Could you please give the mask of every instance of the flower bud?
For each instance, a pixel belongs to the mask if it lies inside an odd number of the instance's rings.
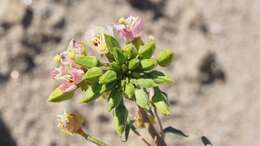
[[[169,49],[167,49],[162,51],[158,54],[157,59],[157,61],[160,66],[166,66],[170,64],[172,59],[174,55],[172,51]]]
[[[142,60],[141,61],[141,65],[142,69],[147,70],[149,70],[155,67],[156,63],[154,59],[144,59]]]
[[[64,112],[63,114],[59,115],[58,116],[58,126],[57,124],[58,128],[59,128],[66,134],[70,135],[78,133],[80,131],[82,122],[83,122],[82,118],[78,115],[71,113]]]
[[[155,41],[151,40],[145,44],[143,46],[142,45],[138,51],[138,53],[140,56],[141,57],[145,59],[151,58],[151,55],[152,57],[154,51],[156,47]]]
[[[112,71],[113,70],[109,70],[103,74],[99,79],[99,83],[102,84],[107,84],[112,82],[116,80],[117,79],[117,75],[116,72]]]

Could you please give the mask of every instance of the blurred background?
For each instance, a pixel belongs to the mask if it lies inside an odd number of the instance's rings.
[[[104,25],[114,23],[120,16],[139,15],[145,22],[145,36],[153,35],[158,43],[157,47],[161,49],[170,48],[177,54],[173,63],[164,71],[171,75],[176,81],[174,85],[164,86],[164,90],[168,92],[173,113],[171,117],[162,117],[165,126],[171,125],[182,130],[189,135],[188,139],[172,135],[167,135],[168,146],[202,146],[199,136],[206,135],[215,146],[260,146],[260,86],[260,0],[94,0],[0,0],[0,146],[93,146],[86,142],[79,136],[65,136],[56,127],[56,115],[60,113],[65,109],[82,114],[86,119],[85,127],[88,132],[102,138],[111,145],[118,146],[139,146],[144,145],[134,136],[130,136],[128,143],[121,143],[113,129],[111,114],[107,112],[106,103],[102,101],[84,105],[79,104],[80,94],[72,100],[58,104],[48,103],[47,96],[59,83],[50,79],[49,74],[50,70],[53,66],[52,59],[58,49],[65,49],[71,38],[80,39],[91,25]]]

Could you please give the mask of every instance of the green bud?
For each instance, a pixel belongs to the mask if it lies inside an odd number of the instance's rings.
[[[157,84],[151,79],[137,79],[135,82],[135,84],[143,88],[147,88],[156,87],[159,85]]]
[[[145,59],[141,60],[141,66],[143,70],[149,70],[155,67],[156,63],[154,59]]]
[[[143,40],[139,37],[137,38],[135,38],[132,42],[135,46],[137,49],[138,51],[143,44],[144,46],[144,44]]]
[[[126,55],[127,55],[128,59],[136,57],[137,53],[137,49],[135,47],[131,42],[130,44],[128,44],[123,48],[122,49]]]
[[[95,80],[96,79],[103,74],[103,72],[101,68],[97,67],[92,67],[94,68],[90,68],[85,74],[83,78],[89,80]]]
[[[84,67],[85,68],[90,68],[94,67],[98,65],[98,61],[96,57],[92,56],[83,56],[76,58],[76,60],[75,60],[77,64],[78,64]]]
[[[151,57],[152,56],[154,51],[156,47],[155,42],[153,41],[151,41],[147,42],[143,47],[142,45],[138,51],[138,55],[139,54],[141,58],[147,59]]]
[[[116,80],[117,79],[117,75],[116,72],[112,71],[113,70],[109,70],[105,72],[99,79],[99,83],[102,84],[107,84],[112,82]]]
[[[129,62],[128,67],[129,70],[133,70],[139,67],[140,63],[139,59],[135,58],[133,60],[132,58]]]
[[[173,57],[174,57],[174,53],[169,49],[167,49],[162,51],[158,54],[157,59],[157,61],[160,66],[166,66],[170,64]]]
[[[64,92],[66,93],[62,92],[59,88],[57,88],[49,95],[48,100],[50,102],[58,102],[70,99],[74,95],[74,91],[68,92]]]

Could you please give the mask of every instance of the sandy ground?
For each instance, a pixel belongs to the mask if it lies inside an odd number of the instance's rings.
[[[260,124],[260,97],[260,6],[260,0],[254,0],[150,0],[135,1],[113,0],[35,0],[30,7],[26,7],[20,0],[0,0],[0,7],[0,136],[0,146],[92,146],[76,136],[69,137],[62,134],[56,127],[56,115],[66,109],[85,115],[87,131],[96,135],[112,145],[119,146],[131,146],[144,145],[132,135],[127,143],[121,143],[114,131],[110,113],[106,112],[106,103],[101,101],[86,105],[78,104],[81,93],[71,101],[58,104],[47,103],[47,96],[58,83],[49,79],[49,71],[53,66],[50,62],[58,48],[65,48],[71,38],[81,38],[86,30],[92,25],[109,24],[121,16],[138,15],[144,19],[146,25],[145,30],[146,35],[154,35],[158,42],[158,48],[172,48],[176,54],[175,62],[165,71],[171,74],[177,82],[173,85],[163,87],[169,94],[172,106],[173,116],[169,117],[163,117],[164,126],[173,125],[190,135],[187,139],[172,135],[167,135],[168,146],[201,146],[200,136],[205,135],[209,138],[215,146],[260,146],[260,134],[259,130]]]

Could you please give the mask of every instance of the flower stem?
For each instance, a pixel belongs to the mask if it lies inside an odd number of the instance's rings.
[[[164,139],[165,135],[163,130],[163,126],[157,111],[156,107],[153,105],[154,111],[154,113],[160,128],[160,133],[162,138]]]
[[[86,140],[91,142],[97,145],[98,146],[110,146],[101,140],[95,137],[88,134],[81,129],[78,131],[79,136],[80,135],[83,136]]]

